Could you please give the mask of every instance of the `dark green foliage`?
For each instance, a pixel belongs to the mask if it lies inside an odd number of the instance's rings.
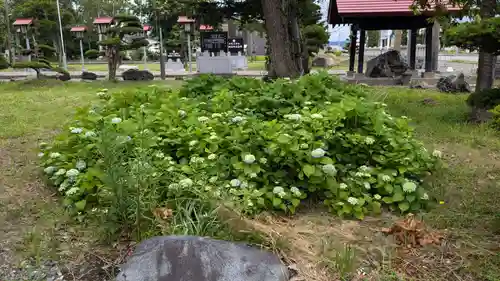
[[[37,47],[41,55],[46,58],[53,58],[56,52],[56,50],[54,47],[47,45],[46,45],[41,44],[37,46]]]
[[[448,29],[445,33],[446,43],[449,45],[455,45],[463,49],[467,49],[472,51],[476,51],[480,49],[483,51],[497,55],[500,55],[500,18],[497,17],[483,20],[478,20],[458,24]]]
[[[5,69],[9,68],[9,64],[8,62],[2,54],[0,54],[0,71],[1,69]]]
[[[87,50],[84,54],[85,57],[89,59],[97,59],[99,57],[100,53],[98,50],[92,49],[91,50]]]
[[[487,110],[492,109],[498,105],[500,105],[500,88],[491,88],[493,89],[488,89],[473,93],[469,96],[467,100],[467,104],[472,107],[478,108],[485,109]]]

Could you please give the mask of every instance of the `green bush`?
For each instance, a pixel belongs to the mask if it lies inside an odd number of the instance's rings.
[[[100,52],[98,50],[92,49],[91,50],[87,50],[84,54],[85,57],[89,59],[96,59],[100,56]]]
[[[323,201],[334,214],[362,219],[366,214],[380,213],[383,206],[403,212],[416,211],[427,207],[430,201],[422,179],[436,168],[440,152],[428,153],[420,142],[413,139],[412,130],[405,118],[394,118],[387,113],[384,104],[370,101],[363,97],[370,88],[346,84],[324,73],[304,77],[296,81],[278,80],[273,83],[265,83],[256,79],[237,77],[232,79],[204,76],[191,80],[180,91],[151,87],[111,95],[104,91],[97,93],[102,100],[94,106],[80,109],[74,119],[51,144],[42,144],[40,156],[43,168],[50,181],[65,198],[66,205],[76,211],[83,211],[95,208],[110,210],[118,205],[137,206],[140,201],[146,211],[180,198],[202,198],[206,200],[224,200],[248,213],[255,213],[265,210],[281,210],[293,213],[305,198]],[[135,205],[126,200],[117,200],[126,193],[137,199]],[[129,213],[123,212],[117,215],[131,217]]]
[[[467,100],[467,104],[472,107],[480,108],[488,110],[494,108],[498,105],[500,105],[500,88],[493,88],[491,89],[486,89],[479,92],[475,92],[469,95],[468,99]]]

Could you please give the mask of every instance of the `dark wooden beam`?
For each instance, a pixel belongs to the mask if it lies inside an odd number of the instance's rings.
[[[357,34],[357,28],[353,25],[352,24],[351,29],[350,43],[349,56],[349,71],[353,72],[354,71],[355,59],[356,54]]]
[[[432,25],[431,27],[427,27],[425,31],[425,72],[432,72],[433,65],[432,58],[432,41],[433,37],[432,30]]]
[[[409,45],[410,51],[409,62],[411,71],[416,69],[416,49],[417,41],[416,43],[417,37],[417,31],[416,29],[412,29],[411,31],[410,29],[410,47]]]
[[[360,31],[360,43],[359,47],[358,66],[358,73],[363,73],[364,67],[364,57],[366,38],[366,31],[362,29]]]

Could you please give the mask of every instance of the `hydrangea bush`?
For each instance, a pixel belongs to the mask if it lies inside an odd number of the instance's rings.
[[[109,143],[120,146],[122,166],[137,158],[137,150],[150,156],[149,167],[143,171],[161,190],[156,196],[160,202],[196,191],[212,198],[229,199],[249,214],[272,209],[294,213],[304,199],[321,200],[334,214],[362,219],[366,214],[379,213],[384,206],[402,212],[417,211],[426,207],[431,200],[424,187],[424,179],[439,163],[440,152],[429,153],[420,142],[414,139],[407,119],[391,117],[386,111],[385,104],[370,101],[365,96],[370,90],[366,87],[346,84],[324,73],[305,77],[293,82],[281,80],[268,84],[254,79],[238,77],[228,80],[211,76],[196,78],[189,82],[179,91],[150,87],[141,90],[110,95],[105,91],[99,92],[100,102],[90,107],[80,109],[75,118],[51,144],[42,144],[40,154],[45,174],[65,198],[66,204],[80,211],[99,206],[105,193],[110,193],[103,180],[107,167],[101,156]]]

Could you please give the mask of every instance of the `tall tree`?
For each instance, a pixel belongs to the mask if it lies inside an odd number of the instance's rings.
[[[499,12],[499,6],[496,0],[452,0],[447,3],[452,5],[456,5],[462,8],[462,12],[461,15],[467,15],[473,18],[478,15],[482,21],[495,17]],[[476,91],[482,91],[480,90],[491,88],[494,80],[494,72],[496,61],[496,56],[487,50],[486,50],[484,45],[478,45],[479,53],[479,57],[476,84]],[[436,9],[439,15],[441,11],[445,11],[447,7],[442,0],[415,0],[413,5],[416,10],[433,8]]]
[[[116,72],[118,64],[121,58],[122,51],[133,50],[148,45],[148,41],[144,38],[142,24],[138,18],[134,16],[127,16],[118,16],[114,17],[112,26],[106,31],[107,38],[98,43],[105,47],[106,56],[108,59],[108,77],[110,81],[114,81],[116,78]]]
[[[377,47],[379,46],[380,36],[380,31],[376,30],[369,30],[367,33],[367,46],[370,47]]]

